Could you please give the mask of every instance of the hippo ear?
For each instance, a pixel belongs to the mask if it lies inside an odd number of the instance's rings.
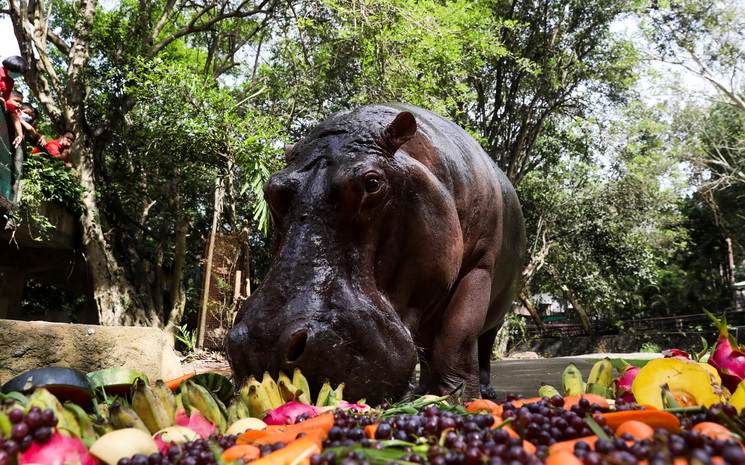
[[[388,156],[393,156],[400,147],[409,140],[413,138],[417,130],[417,123],[413,114],[407,111],[403,111],[397,115],[393,121],[382,131],[381,136],[380,145],[384,150],[384,154]]]

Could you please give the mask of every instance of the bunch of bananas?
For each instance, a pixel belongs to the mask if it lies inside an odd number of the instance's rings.
[[[260,382],[253,376],[248,377],[243,383],[239,391],[239,397],[233,400],[228,408],[229,420],[248,416],[262,418],[265,411],[269,409],[275,409],[288,402],[298,402],[319,407],[332,406],[343,400],[344,383],[340,383],[334,390],[328,380],[322,385],[314,404],[312,401],[308,382],[300,369],[295,368],[292,379],[280,370],[276,382],[267,371]]]
[[[571,363],[564,369],[562,376],[562,392],[550,385],[542,385],[538,392],[539,396],[545,396],[552,397],[556,395],[570,396],[588,393],[598,394],[606,398],[614,398],[613,381],[614,383],[613,371],[613,367],[610,360],[607,356],[605,359],[599,361],[594,364],[588,377],[587,381],[584,380],[582,374],[575,364]]]

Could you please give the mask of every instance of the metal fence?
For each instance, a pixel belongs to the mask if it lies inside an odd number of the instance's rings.
[[[703,329],[714,329],[713,323],[709,317],[702,312],[690,314],[666,317],[645,318],[626,320],[611,323],[600,321],[592,321],[592,327],[595,335],[609,335],[627,332],[663,332],[686,331],[699,331]],[[544,338],[581,336],[586,334],[581,324],[577,322],[551,322],[545,324],[545,328],[542,332],[533,322],[525,324],[525,337],[531,337],[539,336]],[[740,294],[738,298],[734,310],[730,303],[707,306],[707,310],[719,318],[722,313],[726,313],[727,321],[735,338],[741,332],[745,333],[745,295]]]

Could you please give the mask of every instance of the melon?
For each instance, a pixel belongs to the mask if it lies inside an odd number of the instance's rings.
[[[67,400],[86,408],[90,407],[95,395],[93,386],[86,374],[78,370],[66,367],[47,367],[28,371],[17,376],[3,385],[1,389],[3,393],[17,392],[28,393],[38,387],[44,387],[62,402]]]
[[[143,379],[147,385],[149,382],[147,376],[142,372],[134,369],[118,368],[111,368],[92,372],[87,375],[95,389],[103,389],[107,394],[114,395],[118,395],[122,397],[131,397],[133,384],[137,378]]]

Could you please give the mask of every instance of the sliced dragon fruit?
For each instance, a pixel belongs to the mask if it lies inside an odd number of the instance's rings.
[[[624,362],[625,364],[621,376],[615,379],[615,392],[616,398],[623,399],[626,403],[634,402],[635,398],[632,392],[632,385],[634,380],[640,369],[639,367],[633,366]]]

